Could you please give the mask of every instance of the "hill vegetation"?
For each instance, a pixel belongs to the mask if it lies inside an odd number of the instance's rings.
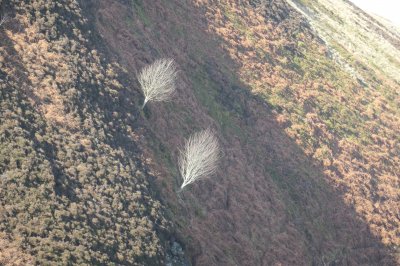
[[[0,263],[14,265],[34,264],[159,265],[169,263],[176,265],[395,265],[400,263],[400,222],[399,213],[400,131],[399,34],[345,1],[287,1],[131,0],[44,0],[8,1],[0,0],[0,11],[9,18],[0,28]],[[180,194],[175,193],[182,183],[178,167],[179,149],[191,134],[210,127],[217,130],[222,156],[218,170],[213,178],[194,183]],[[143,99],[136,73],[159,58],[174,58],[180,70],[173,101],[147,105],[141,112]]]
[[[400,75],[400,71],[397,59],[400,55],[400,51],[386,39],[377,37],[381,32],[368,31],[365,27],[358,27],[368,37],[364,42],[348,42],[354,35],[359,38],[363,36],[349,31],[357,26],[350,15],[357,16],[352,9],[330,1],[316,1],[321,5],[341,18],[320,20],[337,22],[346,21],[346,25],[342,27],[338,24],[318,26],[327,30],[330,41],[336,40],[335,51],[324,45],[306,31],[299,32],[285,23],[295,23],[288,15],[280,24],[275,25],[272,21],[274,15],[266,6],[263,17],[263,11],[256,12],[250,6],[230,5],[221,4],[212,9],[208,4],[211,29],[225,40],[224,47],[231,52],[230,56],[241,65],[239,74],[243,82],[251,88],[252,92],[260,96],[273,106],[280,121],[286,125],[285,130],[302,148],[305,152],[323,165],[325,173],[335,187],[344,192],[345,202],[355,207],[357,213],[366,219],[373,232],[381,237],[385,244],[398,246],[400,242],[399,234],[400,222],[396,214],[400,210],[396,203],[399,199],[400,191],[398,180],[400,141],[399,129],[400,119],[400,83],[397,79]],[[331,60],[331,53],[338,53],[345,61],[339,62]],[[353,49],[359,49],[359,53],[342,46],[340,43],[352,43]],[[346,66],[350,67],[360,74],[358,81]],[[317,9],[320,18],[326,15],[327,11]],[[329,29],[338,29],[335,36]],[[379,48],[389,46],[391,50]],[[349,12],[343,14],[341,10]],[[353,28],[347,29],[350,24]]]
[[[150,5],[143,1],[132,1],[130,8],[116,0],[110,4],[101,3],[96,6],[97,27],[113,50],[117,52],[121,61],[131,73],[150,58],[166,54],[175,58],[185,71],[186,77],[180,86],[179,97],[175,102],[152,109],[149,126],[151,130],[146,146],[152,147],[157,163],[153,165],[161,172],[160,183],[174,216],[187,217],[184,223],[180,217],[175,222],[184,235],[190,236],[191,252],[196,264],[265,264],[282,263],[286,265],[335,263],[344,264],[395,264],[390,260],[395,256],[399,240],[396,213],[399,190],[397,174],[399,168],[398,145],[398,83],[389,76],[381,74],[359,60],[348,60],[345,49],[334,49],[322,41],[307,21],[288,4],[282,1],[250,1],[246,3],[235,1],[195,1],[191,4],[183,4],[179,1],[170,1],[166,4],[156,0]],[[225,163],[217,178],[218,186],[212,183],[200,184],[185,195],[186,209],[182,210],[168,185],[172,183],[170,177],[177,176],[174,165],[177,155],[174,151],[180,140],[179,135],[187,136],[192,131],[187,122],[199,128],[211,123],[223,132]],[[114,20],[115,14],[126,8],[122,20]],[[358,80],[351,69],[356,69],[362,74]],[[164,162],[166,169],[160,169],[159,162]],[[163,120],[168,111],[168,122]]]
[[[77,1],[2,1],[1,10],[8,13],[12,19],[2,26],[0,42],[0,88],[1,109],[0,144],[0,229],[4,238],[0,244],[1,254],[10,246],[16,246],[38,265],[96,265],[160,263],[164,249],[157,233],[167,226],[160,202],[156,200],[149,189],[149,175],[140,157],[140,150],[135,146],[134,116],[124,109],[138,110],[134,100],[138,100],[121,83],[123,74],[118,66],[110,63],[97,51],[93,41],[97,38],[89,32],[89,25]]]

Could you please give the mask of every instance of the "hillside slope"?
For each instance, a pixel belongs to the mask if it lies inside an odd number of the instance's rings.
[[[169,226],[163,216],[162,206],[149,189],[150,176],[141,157],[141,153],[136,144],[135,121],[138,111],[134,100],[138,98],[121,84],[124,80],[121,69],[100,55],[95,46],[96,35],[90,34],[88,20],[83,17],[81,8],[77,1],[0,1],[1,12],[11,18],[0,28],[0,101],[0,202],[0,265],[56,265],[106,265],[159,264],[164,258],[164,244],[159,235]]]
[[[281,263],[287,265],[335,263],[340,264],[392,264],[399,245],[399,180],[399,83],[386,73],[379,72],[359,59],[348,60],[343,53],[348,50],[334,50],[320,38],[304,17],[284,1],[202,1],[182,2],[108,1],[96,6],[97,27],[119,59],[132,74],[145,64],[161,56],[173,56],[179,63],[183,71],[179,95],[174,102],[149,107],[147,142],[156,154],[154,166],[161,172],[159,183],[164,196],[167,200],[178,227],[189,240],[193,263],[201,265],[245,265]],[[185,194],[184,204],[175,198],[174,191],[178,177],[175,165],[177,149],[183,138],[196,129],[211,125],[217,128],[225,148],[224,162],[218,175],[211,180],[196,185]],[[361,76],[357,79],[351,69],[360,69]],[[394,35],[386,43],[399,41]],[[398,70],[395,60],[392,68]]]
[[[37,264],[160,265],[167,263],[174,265],[393,265],[400,264],[400,183],[400,130],[399,35],[344,1],[334,6],[330,0],[307,1],[261,0],[235,1],[183,0],[65,0],[56,2],[48,0],[0,1],[1,11],[13,18],[0,27],[1,100],[0,169],[0,263],[22,265],[33,262]],[[218,173],[212,178],[196,183],[177,196],[180,179],[176,164],[179,149],[185,137],[200,129],[211,127],[218,133],[224,154]],[[142,98],[135,76],[140,68],[160,57],[174,57],[180,68],[178,92],[173,101],[165,103],[148,103],[143,113],[139,109]],[[344,5],[349,13],[340,13]],[[8,255],[18,251],[19,257]]]

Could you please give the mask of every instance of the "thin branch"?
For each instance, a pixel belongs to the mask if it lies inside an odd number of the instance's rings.
[[[2,16],[2,18],[0,20],[0,28],[4,23],[8,22],[9,19],[7,15],[6,15]]]

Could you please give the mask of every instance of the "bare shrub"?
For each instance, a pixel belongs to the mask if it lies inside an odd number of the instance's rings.
[[[220,157],[220,147],[217,139],[209,128],[208,130],[201,131],[194,134],[185,142],[184,150],[181,150],[179,161],[179,167],[180,173],[183,179],[183,182],[181,186],[181,191],[186,186],[197,180],[211,175],[215,173],[217,169],[217,163]]]
[[[145,106],[148,101],[165,101],[171,98],[175,91],[175,84],[177,73],[176,66],[173,59],[159,59],[152,64],[143,68],[138,76],[138,80],[141,86],[141,88],[144,94],[145,98],[142,108]]]

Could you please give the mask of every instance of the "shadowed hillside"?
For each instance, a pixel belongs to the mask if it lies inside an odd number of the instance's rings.
[[[0,86],[1,90],[0,181],[0,264],[23,265],[33,261],[37,264],[154,265],[299,265],[396,265],[399,261],[399,199],[400,141],[398,62],[390,54],[378,62],[364,53],[358,54],[344,46],[341,39],[334,43],[323,36],[335,36],[326,30],[344,23],[348,25],[360,20],[375,25],[369,37],[382,30],[384,42],[398,53],[399,36],[363,13],[354,21],[332,15],[329,26],[310,19],[332,13],[328,0],[289,2],[282,1],[135,0],[33,1],[0,1],[3,14],[7,13],[11,19],[0,28]],[[224,153],[217,175],[196,183],[177,195],[180,182],[176,161],[184,139],[194,132],[208,127],[216,131]],[[178,92],[172,102],[148,103],[143,112],[138,111],[143,100],[135,75],[144,66],[161,57],[174,57],[180,69]],[[341,32],[353,40],[352,33],[346,30]],[[19,258],[8,254],[18,252]]]
[[[147,144],[156,152],[154,165],[162,173],[159,179],[160,186],[173,206],[171,215],[192,244],[193,263],[201,265],[214,264],[243,265],[279,263],[286,264],[332,263],[347,264],[382,264],[386,252],[393,253],[398,242],[396,213],[389,206],[396,208],[398,185],[395,174],[398,167],[396,113],[399,109],[394,104],[385,114],[389,117],[386,123],[382,121],[382,116],[367,116],[368,108],[359,104],[384,100],[379,91],[364,91],[363,85],[331,58],[329,48],[325,46],[300,15],[283,2],[237,4],[233,1],[214,2],[200,1],[189,5],[175,0],[167,4],[155,1],[150,4],[140,1],[134,1],[128,5],[118,1],[97,6],[97,27],[117,56],[132,74],[145,64],[161,56],[171,56],[177,59],[183,71],[179,95],[173,103],[149,106]],[[178,175],[174,165],[181,140],[197,128],[204,128],[210,124],[219,130],[225,149],[225,158],[218,177],[196,185],[184,195],[184,212],[178,199],[173,199]],[[389,150],[376,143],[369,127],[378,127],[386,132]],[[386,92],[396,94],[396,84],[388,78]],[[366,215],[374,215],[375,223],[365,219]],[[369,193],[380,194],[382,198],[371,198]],[[379,180],[372,188],[370,178]],[[386,265],[394,264],[388,255]],[[162,159],[167,168],[159,169]],[[378,224],[382,228],[371,234]],[[373,207],[379,209],[380,215],[376,215]],[[154,144],[154,135],[161,141]],[[180,216],[187,216],[185,224]],[[388,245],[383,249],[381,240]],[[378,155],[373,149],[382,150]],[[123,15],[116,18],[121,9]]]

